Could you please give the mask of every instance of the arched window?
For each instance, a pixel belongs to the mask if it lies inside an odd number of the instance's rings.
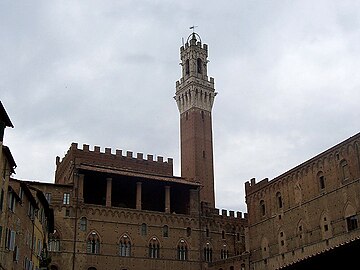
[[[88,270],[98,270],[94,267],[89,267]]]
[[[163,228],[163,237],[168,237],[169,235],[169,229],[167,225],[164,225]]]
[[[266,212],[266,209],[264,200],[261,200],[260,203],[260,210],[261,216],[265,216]]]
[[[177,249],[177,256],[178,260],[187,260],[188,258],[188,248],[186,243],[185,240],[181,239],[178,244]]]
[[[82,217],[80,220],[80,230],[82,231],[86,231],[87,229],[87,221],[86,217]]]
[[[60,251],[60,238],[59,234],[55,229],[54,232],[55,233],[49,234],[48,249],[49,251],[56,252]]]
[[[348,162],[346,160],[342,160],[340,164],[343,180],[345,181],[349,179],[350,179],[350,174]]]
[[[124,234],[120,239],[119,246],[119,255],[123,257],[130,257],[131,255],[131,242],[128,236],[128,235]]]
[[[199,57],[197,60],[197,72],[201,74],[202,72],[202,61]]]
[[[185,74],[188,75],[189,75],[190,71],[189,59],[188,58],[185,62]]]
[[[283,203],[281,194],[282,193],[278,192],[276,193],[277,203],[278,208],[282,208],[283,207]]]
[[[152,258],[159,258],[160,256],[160,245],[158,239],[155,237],[154,237],[150,240],[149,245],[149,257]]]
[[[226,249],[226,245],[223,250],[222,248],[221,251],[221,259],[227,259],[229,255],[229,251]]]
[[[100,239],[98,235],[95,231],[92,231],[89,235],[87,239],[87,253],[98,254],[100,253]]]
[[[208,246],[204,248],[204,260],[207,262],[212,262],[212,248]]]
[[[191,235],[191,228],[189,227],[187,227],[186,231],[187,237],[190,237]]]
[[[141,228],[141,234],[142,236],[146,236],[147,234],[147,225],[144,223],[142,223]]]

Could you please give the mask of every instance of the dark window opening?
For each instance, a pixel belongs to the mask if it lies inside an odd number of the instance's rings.
[[[84,181],[84,194],[83,192],[84,199],[84,203],[91,204],[102,205],[106,205],[106,176],[99,173],[96,173],[93,172],[85,174]]]
[[[142,209],[145,210],[163,212],[165,211],[165,190],[164,185],[157,182],[143,182],[142,187]]]
[[[146,236],[147,234],[147,225],[144,223],[142,223],[141,227],[140,231],[141,229],[141,234],[142,236]]]
[[[346,219],[348,231],[350,231],[354,230],[358,228],[357,218],[354,214],[353,216],[347,217]]]
[[[189,75],[190,71],[189,59],[188,58],[185,62],[185,74],[188,75]]]
[[[266,212],[265,203],[262,199],[260,202],[260,207],[261,215],[264,216],[265,216]]]
[[[276,195],[278,203],[278,208],[282,208],[283,207],[283,203],[282,199],[281,194],[279,191]]]
[[[197,72],[201,74],[202,72],[202,61],[199,57],[197,60]]]
[[[167,225],[164,225],[163,228],[163,237],[168,237],[169,235],[169,229]]]
[[[184,214],[189,214],[190,212],[190,188],[189,188],[185,186],[176,184],[171,184],[170,195],[171,213]]]
[[[191,228],[189,227],[188,226],[186,230],[187,232],[187,237],[190,237],[191,235]]]
[[[139,180],[132,177],[124,176],[116,176],[118,177],[113,177],[112,184],[111,201],[111,205],[114,207],[130,208],[135,209],[136,207],[136,182]]]
[[[321,176],[320,175],[319,180],[320,189],[324,189],[325,187],[325,180],[324,176]]]

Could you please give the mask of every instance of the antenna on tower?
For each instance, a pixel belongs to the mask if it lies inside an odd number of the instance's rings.
[[[184,46],[184,38],[182,36],[182,46]]]

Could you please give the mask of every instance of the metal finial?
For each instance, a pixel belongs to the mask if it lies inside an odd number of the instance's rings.
[[[199,26],[192,25],[194,26],[192,26],[188,28],[193,30],[193,34],[195,32],[195,28]]]

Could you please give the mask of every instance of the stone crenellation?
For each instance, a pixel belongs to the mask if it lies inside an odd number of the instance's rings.
[[[92,151],[88,144],[83,144],[82,148],[78,148],[78,143],[72,143],[66,154],[61,160],[59,156],[56,157],[56,172],[55,179],[56,183],[65,183],[70,181],[70,174],[72,164],[94,164],[102,166],[111,167],[123,170],[128,170],[141,173],[150,173],[167,176],[173,176],[173,159],[168,157],[166,161],[161,155],[154,158],[154,155],[148,154],[145,159],[143,153],[136,153],[136,155],[131,151],[125,151],[116,149],[114,154],[112,148],[105,148],[103,152],[99,146],[94,146]]]

